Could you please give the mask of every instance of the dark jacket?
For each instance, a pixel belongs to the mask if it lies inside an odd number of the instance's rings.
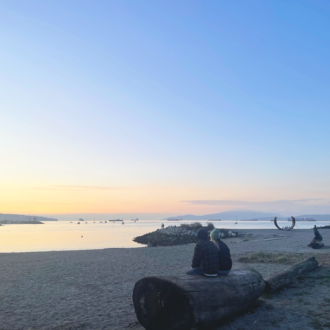
[[[226,244],[222,241],[219,239],[217,239],[216,242],[218,243],[219,249],[218,254],[219,266],[219,270],[224,271],[231,270],[232,266],[232,262],[230,254],[230,250]]]
[[[206,274],[217,274],[218,268],[218,250],[214,243],[208,240],[199,240],[196,245],[192,262],[192,268],[199,267],[200,267],[203,273]]]
[[[321,241],[322,241],[322,237],[316,228],[314,228],[314,239]]]

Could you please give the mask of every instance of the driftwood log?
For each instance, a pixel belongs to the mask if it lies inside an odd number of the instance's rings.
[[[314,269],[319,265],[315,257],[310,257],[300,262],[295,264],[291,267],[285,270],[270,277],[265,279],[266,286],[265,288],[265,292],[271,292],[276,290],[290,283],[297,277],[304,273]]]
[[[265,285],[264,281],[259,273],[253,270],[236,270],[230,272],[228,275],[211,278],[200,276],[154,277],[147,277],[140,280],[135,284],[133,295],[134,308],[139,322],[143,326],[148,330],[186,330],[194,328],[201,328],[215,324],[220,322],[228,317],[232,316],[243,310],[260,297],[264,291]]]

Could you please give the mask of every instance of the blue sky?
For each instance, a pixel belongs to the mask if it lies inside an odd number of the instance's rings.
[[[315,200],[330,212],[329,143],[329,111],[330,5],[329,1],[138,1],[0,1],[0,34],[1,42],[0,61],[0,113],[1,133],[0,146],[2,155],[0,184],[5,188],[0,203],[4,212],[64,213],[69,212],[146,212],[210,213],[231,209],[233,204],[207,203],[216,200],[259,202],[285,200]]]

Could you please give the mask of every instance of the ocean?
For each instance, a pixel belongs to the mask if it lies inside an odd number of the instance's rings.
[[[143,247],[145,246],[132,241],[132,238],[157,230],[163,222],[165,226],[178,226],[183,223],[192,223],[197,221],[177,221],[155,220],[141,220],[134,222],[129,220],[125,220],[123,225],[121,222],[109,222],[105,223],[104,220],[90,220],[86,221],[81,221],[79,225],[77,221],[67,221],[45,222],[42,224],[9,224],[0,226],[0,252],[24,252],[78,250],[112,248],[134,248]],[[235,229],[273,229],[277,230],[272,221],[238,221],[236,225],[235,221],[210,221],[214,224],[216,228]],[[317,221],[315,222],[297,222],[295,228],[300,229],[311,229],[314,225],[321,226],[329,225],[330,221]],[[278,222],[281,227],[291,225],[291,221]],[[204,224],[209,221],[199,221],[200,223]]]

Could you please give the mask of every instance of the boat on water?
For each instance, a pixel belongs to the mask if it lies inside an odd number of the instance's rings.
[[[137,218],[135,219],[131,219],[131,221],[135,221],[133,222],[140,220]]]
[[[80,222],[77,223],[80,224]]]

